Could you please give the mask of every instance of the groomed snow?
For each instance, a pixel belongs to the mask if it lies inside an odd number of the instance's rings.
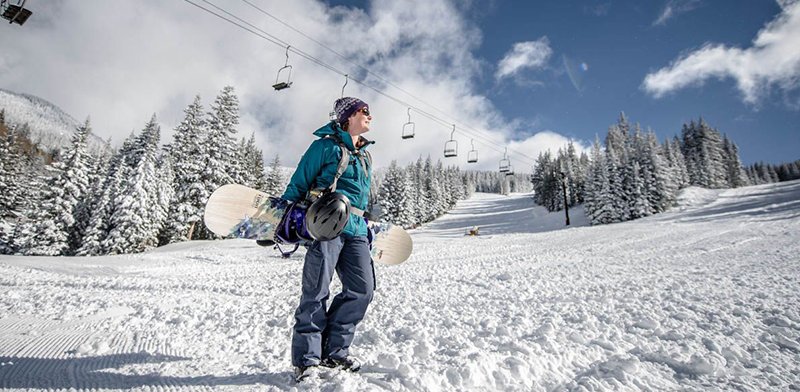
[[[377,293],[351,351],[366,364],[361,374],[328,371],[298,386],[291,382],[289,345],[294,308],[298,300],[303,251],[284,261],[273,251],[243,240],[178,244],[140,255],[84,258],[17,257],[0,256],[0,387],[7,389],[146,390],[294,390],[309,391],[410,390],[451,391],[474,390],[535,391],[566,390],[788,390],[800,387],[800,181],[728,190],[686,189],[680,206],[665,214],[622,224],[588,227],[580,209],[571,211],[573,227],[563,229],[563,213],[546,214],[524,195],[504,196],[477,194],[440,219],[412,232],[416,248],[409,262],[395,267],[377,266]],[[480,237],[464,237],[465,229],[480,225]]]

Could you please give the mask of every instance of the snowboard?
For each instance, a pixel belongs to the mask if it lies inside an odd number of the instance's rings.
[[[281,220],[284,210],[270,207],[269,196],[265,193],[239,184],[228,184],[217,189],[210,196],[206,204],[204,214],[204,221],[209,230],[220,236],[259,240],[273,240],[275,229]],[[388,265],[395,265],[403,262],[411,255],[413,244],[410,236],[402,227],[386,222],[370,222],[369,226],[374,234],[371,246],[371,253],[374,261]]]

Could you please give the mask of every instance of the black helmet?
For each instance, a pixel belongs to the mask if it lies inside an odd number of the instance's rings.
[[[307,210],[305,220],[305,227],[309,234],[316,240],[321,241],[325,241],[333,239],[339,236],[344,229],[348,221],[351,207],[349,199],[341,193],[336,192],[332,192],[322,196],[313,203]]]

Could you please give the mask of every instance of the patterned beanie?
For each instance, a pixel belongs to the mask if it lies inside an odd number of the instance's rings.
[[[336,100],[334,106],[334,113],[339,124],[342,125],[346,124],[350,116],[351,116],[358,110],[364,107],[369,107],[366,103],[357,98],[351,97],[344,97]]]

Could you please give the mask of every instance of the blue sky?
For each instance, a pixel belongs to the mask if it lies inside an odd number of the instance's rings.
[[[682,55],[710,43],[748,49],[759,31],[782,11],[777,3],[768,1],[727,0],[723,1],[611,1],[521,2],[497,1],[478,6],[472,14],[484,36],[478,54],[489,63],[498,63],[513,44],[523,41],[536,41],[545,36],[553,53],[544,65],[523,70],[513,77],[500,80],[485,77],[477,82],[507,117],[528,119],[540,128],[557,130],[566,135],[580,139],[591,139],[595,133],[602,135],[622,110],[631,119],[653,129],[661,139],[679,133],[683,122],[703,116],[706,121],[728,135],[739,145],[742,159],[746,164],[761,160],[772,162],[800,159],[800,118],[798,92],[788,93],[790,103],[779,88],[774,88],[755,103],[745,103],[732,78],[706,80],[703,86],[687,87],[657,98],[643,89],[642,84],[646,74],[667,66]],[[674,8],[671,17],[660,18],[668,5]]]
[[[452,137],[459,142],[459,156],[442,162],[468,169],[495,170],[506,153],[518,172],[528,172],[540,151],[559,149],[571,140],[584,149],[625,111],[630,120],[652,128],[661,139],[679,134],[682,123],[701,117],[737,142],[744,164],[762,161],[776,163],[800,159],[800,2],[793,0],[519,1],[381,0],[351,2],[310,0],[192,0],[273,37],[284,43],[278,45],[241,29],[185,1],[150,0],[115,2],[99,0],[56,0],[28,3],[35,15],[23,26],[0,24],[0,88],[36,95],[57,105],[80,121],[90,116],[95,134],[118,145],[133,131],[140,131],[155,112],[166,143],[196,94],[207,109],[224,85],[233,85],[241,104],[239,131],[244,138],[253,133],[267,160],[278,154],[285,166],[294,166],[313,138],[312,132],[327,121],[333,101],[341,95],[345,73],[362,82],[350,81],[344,93],[367,100],[375,117],[368,137],[378,142],[371,148],[377,166],[415,161],[420,155],[441,159],[444,143]],[[286,44],[330,66],[334,71],[290,53],[294,82],[290,89],[274,92],[276,71],[285,64]],[[435,114],[436,120],[411,111],[418,135],[406,141],[399,138],[409,107]],[[477,164],[466,163],[467,150],[474,144],[480,156]],[[380,78],[368,75],[357,65],[363,65]]]

